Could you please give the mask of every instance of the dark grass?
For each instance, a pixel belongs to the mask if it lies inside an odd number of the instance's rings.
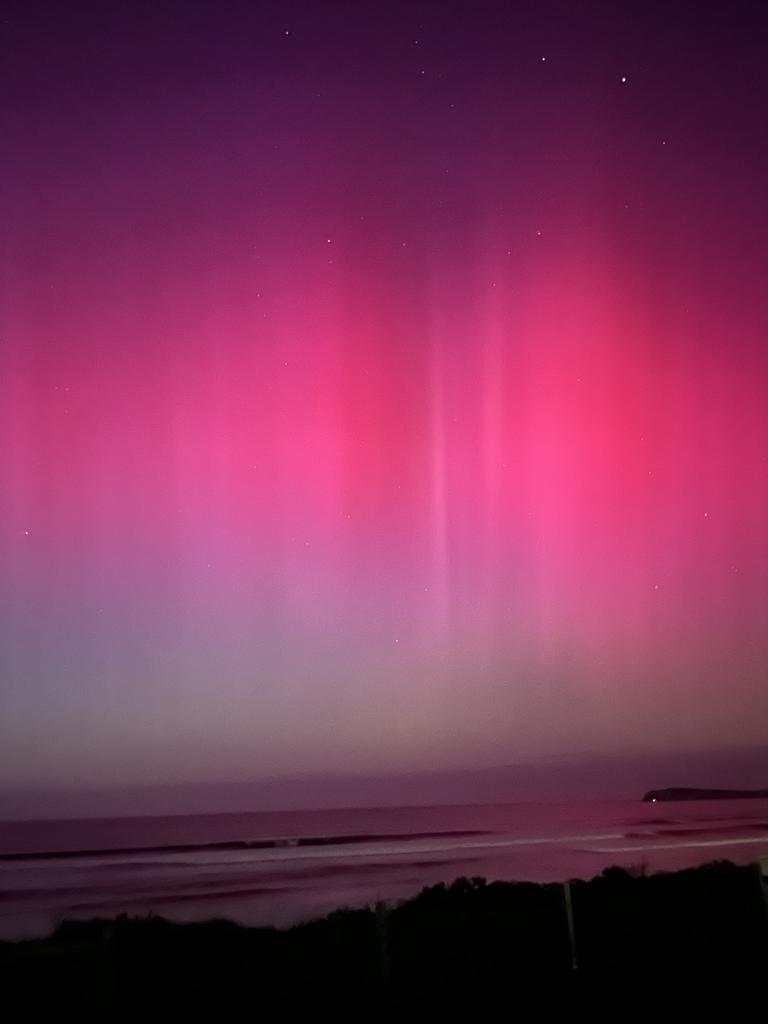
[[[248,928],[220,920],[180,925],[155,916],[66,922],[45,940],[0,944],[0,1008],[9,1020],[269,1019],[285,1014],[354,1016],[358,1020],[389,1019],[401,1012],[449,1016],[460,1010],[471,1019],[673,1020],[746,1019],[750,1002],[763,1007],[768,976],[768,916],[758,869],[721,862],[696,869],[647,876],[613,868],[589,882],[571,883],[578,967],[574,970],[562,886],[460,879],[449,886],[434,886],[398,906],[343,911],[287,930]]]

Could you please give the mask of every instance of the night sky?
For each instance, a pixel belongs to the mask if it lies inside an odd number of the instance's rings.
[[[305,772],[375,772],[491,765],[589,752],[604,754],[746,748],[768,742],[768,83],[768,15],[764,3],[380,3],[12,2],[3,5],[0,44],[0,776],[6,784],[100,785],[255,778]]]

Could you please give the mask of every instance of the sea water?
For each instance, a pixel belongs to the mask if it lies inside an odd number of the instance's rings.
[[[225,917],[247,924],[283,926],[339,908],[408,898],[425,886],[469,875],[502,880],[558,881],[592,877],[610,864],[651,871],[675,869],[724,858],[743,864],[768,855],[768,799],[646,803],[638,802],[525,803],[460,806],[397,807],[299,812],[274,812],[0,823],[0,939],[26,938],[46,934],[63,919],[153,913],[183,921]]]

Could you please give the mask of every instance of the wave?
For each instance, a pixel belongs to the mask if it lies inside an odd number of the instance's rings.
[[[130,906],[141,907],[189,902],[197,903],[209,900],[233,899],[249,897],[291,893],[297,891],[295,886],[250,886],[242,888],[201,890],[192,892],[175,892],[169,891],[148,896],[140,895],[126,897],[97,899],[72,903],[58,915],[62,918],[66,918],[67,914],[100,911],[109,911],[113,914],[116,909]]]
[[[248,840],[230,840],[200,843],[171,844],[133,847],[113,847],[97,849],[75,849],[69,850],[8,852],[0,853],[0,862],[8,862],[112,857],[129,855],[198,853],[208,851],[235,851],[281,849],[309,847],[354,845],[377,842],[403,842],[442,838],[464,838],[491,834],[487,830],[466,829],[458,830],[399,833],[368,833],[321,836],[283,837]]]
[[[626,838],[638,839],[643,837],[686,836],[708,835],[715,831],[720,834],[742,833],[746,831],[768,831],[768,822],[762,821],[738,821],[732,824],[719,823],[715,829],[711,824],[704,824],[697,826],[686,826],[648,830],[630,831],[625,834]]]
[[[210,893],[222,895],[241,892],[244,885],[252,887],[249,891],[269,893],[298,891],[323,879],[331,880],[348,877],[349,867],[343,864],[328,864],[315,867],[309,875],[306,871],[286,869],[262,876],[258,888],[253,888],[254,877],[251,871],[204,873],[193,877],[179,876],[174,880],[164,876],[151,877],[137,881],[131,876],[124,879],[104,880],[103,884],[91,887],[93,898],[111,905],[126,902],[152,904],[155,900],[165,897],[172,900],[191,899]],[[29,886],[15,889],[0,889],[0,906],[36,900],[57,901],[83,895],[88,890],[80,883]],[[364,863],[355,868],[356,876],[409,872],[415,869],[446,867],[456,864],[453,859],[427,860],[415,858],[394,865],[385,859]],[[231,865],[242,868],[242,863]]]
[[[645,843],[641,845],[599,847],[595,847],[594,852],[611,854],[652,850],[663,850],[689,848],[727,847],[762,843],[767,845],[768,837],[764,836],[751,837],[731,837],[723,839],[689,839],[681,842],[659,843]]]
[[[488,830],[471,829],[393,833],[365,833],[288,837],[129,847],[0,853],[0,864],[22,866],[26,862],[35,862],[55,868],[57,862],[89,859],[98,862],[89,866],[90,870],[130,872],[144,872],[159,868],[202,868],[241,864],[243,855],[260,852],[259,863],[288,858],[299,860],[333,857],[354,858],[385,856],[408,856],[408,852],[422,854],[486,850],[534,846],[580,846],[608,841],[643,841],[651,849],[653,840],[683,840],[679,845],[696,845],[695,839],[719,834],[727,844],[729,835],[768,832],[768,821],[721,823],[717,829],[705,825],[632,829],[620,832],[588,832],[579,834],[511,836]],[[200,857],[211,853],[215,859],[207,861]],[[192,860],[170,859],[190,855]],[[159,860],[145,860],[146,856],[163,858]],[[231,853],[234,859],[219,856]]]

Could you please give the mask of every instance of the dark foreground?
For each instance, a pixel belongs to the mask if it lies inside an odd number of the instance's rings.
[[[397,907],[346,911],[284,931],[246,928],[223,920],[179,925],[158,917],[66,922],[47,940],[0,944],[0,981],[5,1019],[125,1020],[250,1019],[297,1010],[354,1014],[357,1019],[383,1018],[398,1010],[417,1010],[430,1015],[463,1009],[505,1019],[549,1019],[554,1014],[580,1020],[647,1020],[744,1019],[750,1005],[761,1006],[768,974],[768,916],[758,868],[719,863],[672,874],[634,875],[613,867],[591,882],[573,882],[570,887],[574,943],[570,938],[564,886],[461,879],[449,886],[432,887]]]

